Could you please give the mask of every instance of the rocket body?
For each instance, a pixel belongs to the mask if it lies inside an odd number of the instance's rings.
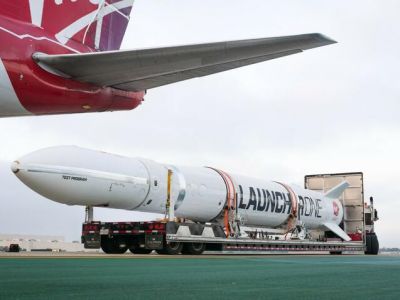
[[[57,202],[70,205],[94,206],[165,214],[166,210],[168,168],[173,171],[172,184],[172,193],[175,216],[201,222],[211,222],[223,219],[223,213],[227,206],[230,206],[242,223],[249,226],[263,226],[273,228],[282,227],[291,218],[311,229],[326,228],[327,224],[338,227],[343,219],[343,206],[338,199],[341,194],[335,193],[328,195],[282,183],[226,173],[209,167],[185,167],[168,165],[141,158],[132,158],[70,146],[61,146],[39,150],[23,157],[13,163],[11,168],[18,178],[30,188],[45,197]]]

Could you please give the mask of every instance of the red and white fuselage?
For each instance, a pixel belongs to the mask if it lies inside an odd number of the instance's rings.
[[[306,50],[331,44],[336,42],[321,34],[315,33],[290,36],[165,47],[149,49],[119,50],[129,21],[134,0],[22,0],[16,1],[0,0],[0,117],[14,116],[132,110],[142,102],[146,90],[181,81],[213,74],[301,52]]]
[[[128,19],[115,34],[119,38],[111,37],[104,37],[105,31],[102,33],[96,21],[96,28],[88,27],[93,16],[99,9],[99,1],[93,0],[89,1],[33,0],[10,1],[2,0],[0,6],[0,117],[13,116],[91,112],[126,110],[132,109],[139,105],[143,99],[145,92],[128,92],[109,87],[102,87],[69,79],[43,69],[31,58],[35,53],[58,54],[87,53],[118,48],[124,34]],[[107,1],[113,3],[129,15],[134,0]],[[111,22],[108,18],[115,12],[122,18],[121,13],[108,10],[105,6],[102,21],[107,25]],[[106,48],[102,39],[110,41]]]

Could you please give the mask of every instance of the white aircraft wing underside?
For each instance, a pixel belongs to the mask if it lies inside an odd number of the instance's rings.
[[[62,76],[66,76],[78,81],[90,83],[104,87],[106,86],[128,91],[140,91],[180,81],[212,74],[256,63],[301,52],[305,50],[335,43],[336,42],[318,33],[300,35],[244,40],[202,44],[139,50],[127,50],[89,53],[79,54],[49,55],[42,53],[35,53],[33,57],[41,67],[49,71]]]

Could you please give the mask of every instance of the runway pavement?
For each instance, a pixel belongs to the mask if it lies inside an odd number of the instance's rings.
[[[0,260],[0,299],[123,299],[231,299],[335,299],[399,299],[400,289],[398,282],[400,275],[400,256],[330,255],[240,255],[162,256],[154,254],[150,255],[107,255],[95,253],[45,253],[13,253],[2,254]]]
[[[150,254],[133,254],[128,251],[126,254],[106,254],[102,252],[60,252],[38,251],[34,251],[32,252],[22,252],[16,253],[0,252],[0,258],[66,258],[108,258],[147,259],[170,258],[196,258],[201,259],[216,258],[255,257],[266,257],[289,256],[329,256],[329,252],[323,253],[319,252],[289,253],[279,253],[275,252],[271,253],[228,253],[212,252],[199,255],[161,255],[154,252]],[[344,254],[344,256],[353,255],[360,255],[361,253],[357,254]]]

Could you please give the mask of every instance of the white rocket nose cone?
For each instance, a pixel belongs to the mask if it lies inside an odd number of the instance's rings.
[[[58,146],[35,151],[20,158],[11,165],[12,172],[27,186],[44,197],[57,202],[70,205],[97,206],[107,206],[113,208],[131,209],[140,205],[145,200],[150,188],[148,172],[143,163],[136,159],[132,159],[72,146]]]
[[[12,172],[16,174],[20,169],[20,165],[19,161],[15,161],[11,164],[11,168]]]

